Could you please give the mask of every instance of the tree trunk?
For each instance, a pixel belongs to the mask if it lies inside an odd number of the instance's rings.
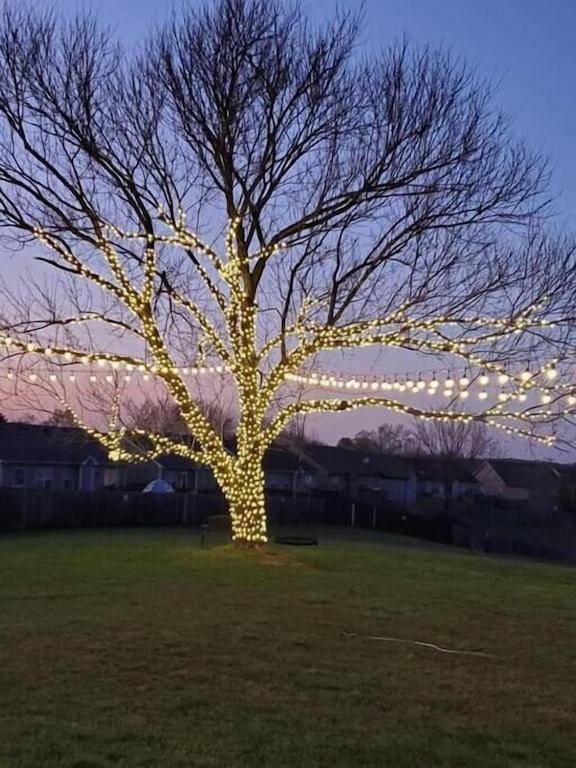
[[[228,502],[231,519],[233,541],[239,546],[254,547],[268,542],[264,486],[264,475],[261,460],[255,458],[243,457],[237,464],[232,481],[224,489],[224,494]]]

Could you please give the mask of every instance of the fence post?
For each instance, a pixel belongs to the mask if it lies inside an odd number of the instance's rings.
[[[20,498],[21,500],[20,508],[21,512],[21,527],[23,531],[27,531],[27,509],[28,505],[27,500],[28,495],[26,489],[24,489]]]
[[[355,527],[356,510],[356,506],[355,502],[352,502],[351,511],[351,528]]]
[[[373,506],[372,511],[372,528],[375,529],[376,529],[376,508],[377,507]]]

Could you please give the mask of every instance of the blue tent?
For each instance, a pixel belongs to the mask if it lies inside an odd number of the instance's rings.
[[[164,480],[160,479],[155,479],[146,486],[143,490],[144,493],[172,493],[175,491],[170,484]]]

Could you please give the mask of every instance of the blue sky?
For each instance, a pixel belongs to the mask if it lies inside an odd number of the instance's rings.
[[[444,46],[465,57],[477,70],[497,85],[496,102],[510,117],[517,131],[529,144],[549,157],[553,171],[552,191],[557,197],[555,206],[560,222],[573,227],[576,223],[576,102],[573,91],[576,72],[576,2],[571,0],[419,0],[365,0],[365,22],[363,36],[366,46],[376,48],[403,36],[413,43],[427,43]],[[95,0],[89,2],[74,0],[56,0],[56,5],[67,11],[84,8],[92,8],[130,44],[143,38],[152,23],[161,21],[169,6],[154,0]],[[364,412],[325,418],[317,426],[321,436],[331,441],[362,428],[375,426],[388,418],[385,413]],[[332,14],[336,6],[333,0],[303,1],[315,18],[320,20]],[[340,7],[356,9],[360,7],[360,0],[343,0]]]

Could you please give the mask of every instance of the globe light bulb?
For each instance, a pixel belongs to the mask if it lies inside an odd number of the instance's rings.
[[[553,366],[546,369],[546,378],[550,380],[552,380],[556,378],[558,374],[557,369]]]

